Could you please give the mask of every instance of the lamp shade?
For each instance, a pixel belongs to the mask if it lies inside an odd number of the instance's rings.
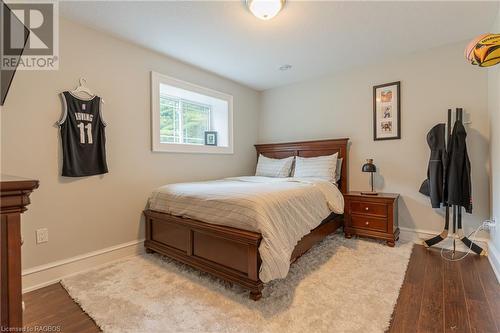
[[[365,163],[362,167],[362,172],[369,172],[373,173],[376,172],[376,167],[373,163],[373,159],[367,159],[367,163]]]

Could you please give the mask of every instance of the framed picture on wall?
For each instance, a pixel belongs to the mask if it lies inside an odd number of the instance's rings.
[[[212,146],[217,146],[217,132],[215,131],[205,131],[205,145]]]
[[[400,81],[379,85],[373,87],[373,124],[374,140],[384,140],[401,139],[401,108]]]

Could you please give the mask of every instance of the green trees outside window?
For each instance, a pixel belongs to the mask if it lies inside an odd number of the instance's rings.
[[[204,132],[210,130],[210,126],[211,106],[192,101],[165,95],[160,95],[160,143],[174,143],[193,144],[204,145]]]

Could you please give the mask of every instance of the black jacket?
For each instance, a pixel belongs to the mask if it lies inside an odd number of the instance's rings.
[[[466,140],[467,133],[461,121],[456,121],[454,125],[452,135],[448,143],[448,164],[446,178],[445,191],[444,195],[449,205],[456,205],[464,207],[467,213],[472,213],[472,195],[471,172],[471,166],[467,151]]]
[[[431,204],[433,208],[440,208],[442,203],[446,202],[444,195],[444,189],[447,160],[445,136],[445,132],[446,124],[437,124],[427,133],[427,142],[431,150],[430,158],[428,167],[427,176],[428,177],[422,184],[420,188],[420,192],[425,195],[430,196]]]

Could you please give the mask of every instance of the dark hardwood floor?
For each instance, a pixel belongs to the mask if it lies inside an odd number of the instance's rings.
[[[64,288],[59,283],[24,294],[23,299],[25,303],[25,309],[23,317],[23,322],[26,328],[30,328],[34,332],[43,332],[40,328],[44,326],[50,326],[52,330],[46,330],[45,332],[59,332],[70,333],[75,332],[91,333],[100,331],[94,322],[70,297]],[[30,332],[30,330],[25,331]]]
[[[426,249],[418,244],[413,250],[392,320],[389,332],[454,332],[495,333],[500,331],[500,286],[486,257],[474,255],[470,255],[458,262],[450,262],[441,259],[439,249]]]
[[[500,332],[500,287],[486,257],[471,255],[459,262],[449,262],[442,260],[437,249],[426,250],[423,246],[416,245],[412,253],[404,281],[393,316],[392,323],[389,332],[405,333],[416,332],[460,332],[491,333]],[[99,332],[98,328],[90,317],[86,315],[59,284],[55,284],[23,295],[26,306],[24,321],[26,327],[47,326],[60,327],[60,332]]]

